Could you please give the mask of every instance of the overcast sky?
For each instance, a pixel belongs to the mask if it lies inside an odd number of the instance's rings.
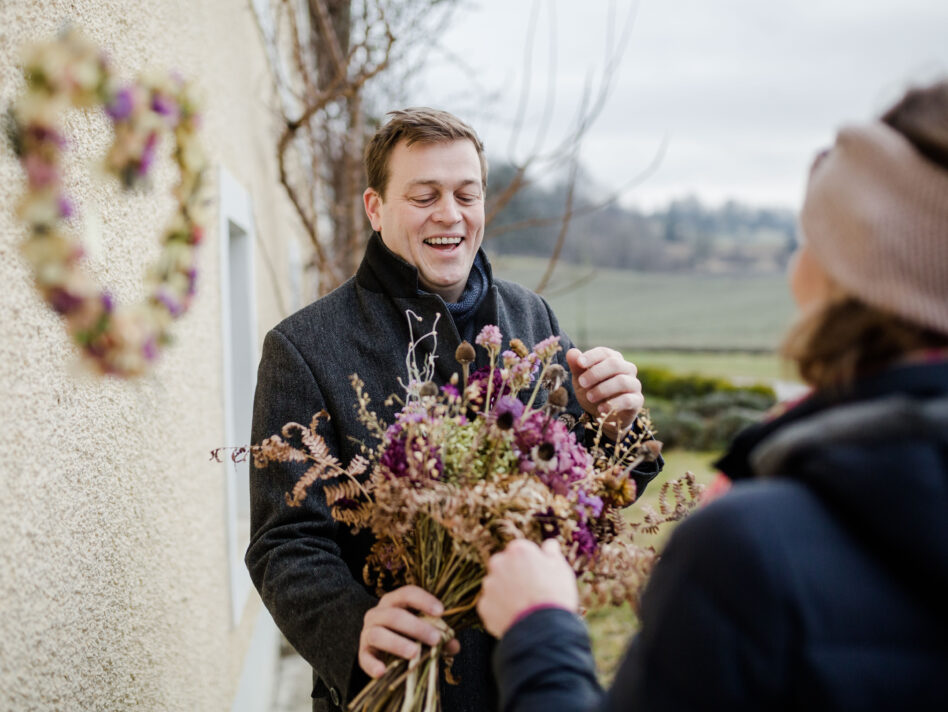
[[[490,156],[507,157],[510,129],[521,93],[526,43],[532,16],[537,18],[528,115],[518,153],[526,152],[539,125],[551,72],[555,78],[555,117],[548,144],[563,135],[577,108],[587,77],[601,78],[609,27],[617,40],[627,19],[633,16],[630,38],[617,73],[609,101],[583,146],[583,162],[605,192],[628,182],[650,165],[667,136],[667,150],[656,172],[626,193],[624,202],[650,207],[690,193],[714,204],[731,197],[747,202],[796,208],[802,194],[804,174],[814,151],[830,141],[837,126],[878,113],[910,83],[948,75],[948,0],[640,0],[539,0],[463,0],[440,43],[472,69],[468,73],[436,52],[411,92],[409,102],[444,107],[468,119],[485,139]],[[551,37],[556,50],[551,62]]]

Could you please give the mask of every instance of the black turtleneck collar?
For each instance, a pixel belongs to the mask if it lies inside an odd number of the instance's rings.
[[[356,274],[356,281],[359,286],[370,291],[384,293],[394,297],[412,298],[418,296],[420,292],[417,268],[407,262],[388,248],[382,240],[378,232],[373,232],[369,239],[363,259]],[[484,252],[481,248],[477,255],[486,275],[488,289],[493,283],[492,270]]]

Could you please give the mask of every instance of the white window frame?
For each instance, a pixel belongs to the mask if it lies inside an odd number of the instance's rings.
[[[245,407],[249,397],[251,405],[256,376],[255,367],[258,360],[254,256],[255,232],[250,195],[225,168],[219,167],[219,226],[220,258],[222,386],[225,442],[228,446],[249,445],[250,432],[238,433],[235,418],[235,408]],[[226,470],[225,498],[227,518],[227,542],[230,586],[231,624],[235,627],[239,624],[252,585],[243,558],[248,542],[242,531],[249,529],[249,523],[240,521],[243,512],[249,517],[249,490],[246,484],[249,462],[234,464],[227,459],[224,466]],[[247,320],[240,344],[233,344],[231,285],[237,279],[243,286],[242,298]],[[233,347],[245,349],[250,359],[244,359],[243,374],[236,374]],[[232,254],[232,234],[236,234],[241,254]],[[241,274],[232,274],[232,264],[238,259]],[[239,392],[235,392],[235,375],[240,377]]]

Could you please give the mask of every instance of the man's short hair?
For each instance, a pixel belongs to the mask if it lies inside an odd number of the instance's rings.
[[[364,163],[369,188],[375,190],[383,199],[389,178],[389,160],[392,152],[398,143],[404,140],[408,146],[417,143],[427,144],[459,140],[470,140],[476,148],[481,167],[483,188],[486,192],[488,166],[482,142],[470,126],[455,116],[444,111],[423,107],[417,107],[389,112],[390,120],[378,129],[367,145],[364,154]]]

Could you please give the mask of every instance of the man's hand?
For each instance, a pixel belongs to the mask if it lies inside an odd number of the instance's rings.
[[[385,672],[386,664],[376,656],[381,652],[408,659],[420,652],[420,642],[434,647],[441,639],[441,631],[435,626],[417,615],[414,611],[434,617],[442,616],[443,607],[438,599],[418,586],[409,585],[398,588],[384,595],[376,606],[366,612],[359,642],[358,661],[360,666],[370,677],[377,678]],[[460,649],[459,642],[455,638],[446,645],[446,651],[450,656],[458,653]]]
[[[504,551],[492,556],[488,563],[488,573],[482,585],[482,591],[476,608],[486,629],[500,639],[520,614],[535,606],[561,607],[574,613],[579,605],[575,574],[563,555],[556,539],[544,541],[542,549],[531,541],[519,539],[509,543]]]
[[[621,431],[631,426],[637,414],[644,404],[641,382],[636,378],[637,370],[635,365],[625,360],[619,352],[605,347],[597,347],[584,352],[572,347],[565,355],[572,375],[573,388],[579,402],[585,411],[595,418],[613,411],[604,428],[605,435],[616,441]]]

